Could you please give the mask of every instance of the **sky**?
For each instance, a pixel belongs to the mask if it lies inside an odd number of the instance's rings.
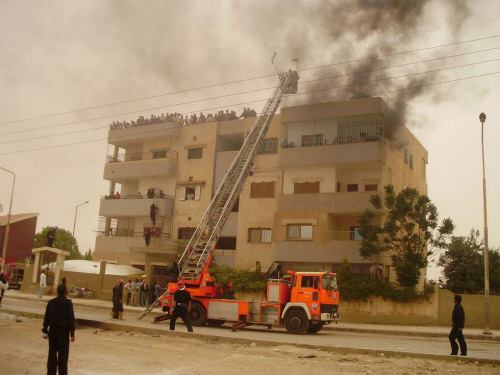
[[[12,213],[38,212],[38,230],[52,224],[72,231],[76,205],[86,200],[91,203],[79,207],[75,235],[82,252],[94,247],[100,198],[107,193],[108,183],[102,179],[106,156],[112,152],[106,141],[108,123],[115,120],[132,120],[138,116],[177,111],[187,112],[219,108],[241,109],[243,103],[265,99],[276,82],[276,77],[249,79],[274,74],[270,59],[276,51],[278,69],[292,68],[291,59],[298,58],[301,72],[300,94],[288,104],[374,95],[383,97],[394,110],[399,121],[411,129],[429,152],[427,180],[429,195],[442,217],[451,217],[456,226],[455,235],[467,235],[472,228],[483,229],[480,112],[486,112],[485,137],[489,235],[490,247],[500,247],[500,148],[497,144],[500,137],[500,27],[496,16],[500,13],[500,2],[491,0],[407,1],[386,0],[326,1],[271,0],[161,1],[52,0],[41,2],[33,0],[1,0],[0,8],[0,165],[17,173]],[[10,175],[0,171],[0,204],[7,215],[12,180]],[[190,91],[185,90],[234,81],[240,82]],[[259,110],[264,102],[253,102],[249,105]],[[236,95],[230,94],[253,90],[259,91]],[[199,100],[224,95],[221,99]]]

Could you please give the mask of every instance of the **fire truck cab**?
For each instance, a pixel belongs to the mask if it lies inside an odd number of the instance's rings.
[[[212,280],[203,282],[199,287],[191,287],[186,282],[186,287],[190,291],[193,301],[190,315],[193,325],[221,325],[227,322],[233,323],[234,330],[253,325],[263,325],[269,328],[276,327],[284,327],[288,332],[296,334],[318,333],[324,325],[339,320],[339,293],[337,289],[336,274],[327,272],[289,272],[281,278],[268,280],[265,293],[260,301],[252,301],[220,298],[216,293],[216,289]],[[169,286],[170,293],[163,301],[164,309],[169,310],[172,305],[172,296],[176,289],[176,285],[172,282]]]

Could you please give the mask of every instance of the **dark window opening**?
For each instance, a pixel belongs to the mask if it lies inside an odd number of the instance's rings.
[[[378,185],[376,184],[365,184],[365,191],[377,191]]]
[[[233,250],[237,249],[236,248],[236,237],[220,237],[217,242],[216,245],[216,249]]]
[[[190,159],[201,159],[202,157],[203,152],[203,148],[199,147],[200,148],[192,148],[188,149],[188,154],[187,158]]]
[[[347,192],[357,192],[358,190],[358,184],[347,184]]]
[[[274,198],[275,182],[273,181],[271,182],[262,182],[258,183],[252,182],[251,185],[250,198]]]
[[[195,231],[196,228],[192,227],[179,227],[178,230],[178,234],[177,238],[181,240],[190,240]]]
[[[319,193],[320,191],[320,183],[321,182],[318,181],[314,182],[294,183],[294,194],[311,193]]]

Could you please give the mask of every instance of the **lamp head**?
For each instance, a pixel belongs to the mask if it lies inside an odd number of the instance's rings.
[[[486,119],[486,115],[485,113],[481,113],[479,116],[480,121],[483,125]]]

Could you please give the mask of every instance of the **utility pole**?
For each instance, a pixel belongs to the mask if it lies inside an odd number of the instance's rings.
[[[483,202],[484,224],[484,281],[485,285],[484,289],[485,301],[484,309],[485,313],[485,327],[483,333],[486,334],[492,334],[490,327],[490,307],[489,284],[489,260],[488,237],[487,214],[487,203],[486,186],[485,169],[484,146],[484,123],[486,119],[486,115],[482,112],[479,116],[480,121],[482,125],[481,139],[482,151],[482,163],[483,185]]]

